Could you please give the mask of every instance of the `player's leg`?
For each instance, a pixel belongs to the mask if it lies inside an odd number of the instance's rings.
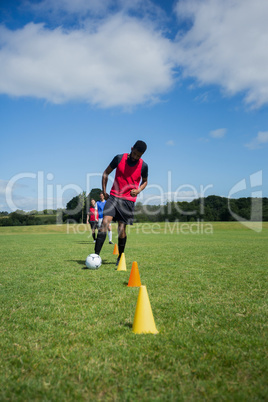
[[[108,232],[109,244],[113,244],[112,239],[112,233],[111,224],[109,224],[108,228]]]
[[[92,233],[92,237],[94,242],[96,241],[95,226],[95,223],[96,222],[92,221],[90,223]]]
[[[113,218],[112,216],[104,216],[102,223],[102,225],[98,232],[97,238],[95,246],[95,253],[99,255],[105,240],[109,224],[110,224]]]
[[[93,225],[92,232],[92,236],[95,244],[96,240],[96,235],[95,228]]]
[[[124,253],[127,238],[126,231],[126,224],[123,222],[118,222],[118,248],[119,254],[117,262],[117,266],[121,257],[122,253]]]

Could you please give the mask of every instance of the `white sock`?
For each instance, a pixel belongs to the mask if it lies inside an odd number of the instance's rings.
[[[108,234],[109,242],[112,242],[112,231],[108,231]]]

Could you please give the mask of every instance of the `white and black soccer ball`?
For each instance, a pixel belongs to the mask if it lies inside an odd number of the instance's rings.
[[[97,254],[91,254],[86,257],[85,265],[90,269],[97,269],[101,266],[102,262],[102,261],[101,257]]]

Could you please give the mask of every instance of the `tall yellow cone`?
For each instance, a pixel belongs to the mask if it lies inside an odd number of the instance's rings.
[[[145,333],[157,334],[158,332],[156,328],[154,319],[149,299],[147,291],[146,286],[140,286],[140,288],[135,313],[132,331],[136,334],[147,334]]]
[[[119,252],[117,244],[114,245],[113,255],[119,255]]]
[[[126,268],[126,264],[125,255],[126,254],[122,253],[118,266],[117,271],[125,271],[127,270]]]
[[[132,267],[129,279],[128,286],[129,287],[139,287],[141,286],[141,282],[138,267],[138,265],[136,261],[135,260],[132,264]]]

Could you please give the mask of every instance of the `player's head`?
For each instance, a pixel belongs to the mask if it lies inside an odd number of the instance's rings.
[[[146,143],[143,141],[139,140],[138,139],[131,149],[130,158],[133,162],[136,161],[138,161],[145,151],[146,151],[147,147]]]
[[[92,198],[91,201],[90,201],[92,206],[95,206],[95,199]]]
[[[143,141],[139,140],[133,145],[132,149],[136,149],[139,152],[143,154],[146,150],[147,148],[147,144]]]
[[[104,193],[102,192],[100,192],[100,200],[103,201],[105,197],[104,198]]]

